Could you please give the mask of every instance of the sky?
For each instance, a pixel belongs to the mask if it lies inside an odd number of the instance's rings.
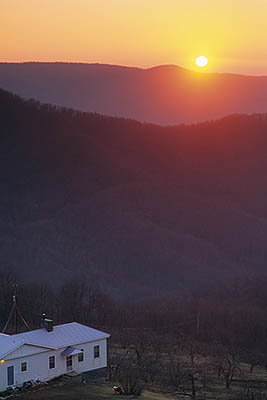
[[[1,18],[0,29],[0,61],[20,62],[25,61],[48,61],[93,62],[144,67],[166,64],[176,64],[190,69],[199,70],[195,63],[197,57],[203,55],[210,60],[205,72],[229,72],[256,75],[267,75],[267,0],[0,0],[0,14]]]

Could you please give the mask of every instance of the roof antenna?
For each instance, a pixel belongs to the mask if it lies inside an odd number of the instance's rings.
[[[5,333],[10,321],[13,314],[15,311],[15,334],[19,333],[18,332],[18,315],[22,321],[29,331],[31,329],[21,313],[17,305],[17,290],[18,286],[19,285],[15,284],[11,286],[14,290],[13,295],[13,304],[7,321],[4,328],[3,327],[2,333]]]

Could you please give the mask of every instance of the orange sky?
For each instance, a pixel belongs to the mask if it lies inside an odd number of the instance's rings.
[[[232,72],[251,74],[267,74],[267,0],[0,0],[0,44],[1,48],[0,61],[72,61],[95,62],[146,67],[163,64],[175,64],[197,70],[194,61],[197,56],[204,55],[209,58],[209,64],[205,71]]]

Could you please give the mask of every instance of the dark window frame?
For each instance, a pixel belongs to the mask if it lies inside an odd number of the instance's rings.
[[[99,358],[100,358],[100,345],[95,345],[94,348],[94,359]]]
[[[82,352],[78,354],[78,362],[83,362],[84,360],[84,349],[80,349],[81,351]]]
[[[22,372],[27,372],[28,368],[28,363],[27,361],[23,361],[22,363],[21,361],[20,368],[20,372],[24,373]]]
[[[55,369],[56,367],[56,359],[55,355],[51,355],[53,356],[49,356],[49,369]]]

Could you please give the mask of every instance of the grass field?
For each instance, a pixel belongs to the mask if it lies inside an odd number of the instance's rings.
[[[142,395],[138,397],[132,396],[120,396],[112,392],[112,385],[108,384],[92,383],[85,383],[72,380],[64,383],[56,380],[54,383],[50,382],[49,385],[46,385],[31,389],[19,395],[19,399],[24,400],[98,400],[119,399],[160,400],[180,400],[189,399],[189,397],[161,393],[157,393],[148,391],[144,391]],[[222,400],[239,399],[240,390],[244,385],[244,376],[243,379],[238,379],[235,381],[230,389],[225,389],[224,385],[217,382],[210,382],[209,386],[199,394],[198,399],[217,400]],[[262,385],[266,386],[266,376],[260,369],[250,376],[250,380],[246,377],[245,381],[251,385],[258,388]]]
[[[137,397],[131,396],[121,396],[117,395],[112,392],[112,386],[107,384],[86,383],[76,382],[67,382],[67,383],[59,385],[44,386],[33,389],[22,394],[22,395],[18,397],[22,400],[92,400],[125,399],[132,399],[134,398],[142,400],[174,400],[174,397],[169,396],[164,394],[154,393],[146,391],[141,396]]]
[[[53,381],[50,381],[48,385],[39,386],[28,390],[19,394],[19,399],[24,400],[96,400],[121,399],[158,400],[185,400],[190,398],[182,395],[161,393],[148,391],[144,391],[142,395],[138,397],[132,396],[119,396],[112,391],[112,385],[103,383],[84,383],[80,381],[80,376],[66,382],[58,378]],[[236,378],[230,388],[226,389],[223,381],[214,376],[210,378],[205,389],[198,394],[197,400],[236,400],[242,398],[241,394],[247,385],[257,392],[259,390],[263,390],[267,391],[267,375],[265,370],[259,367],[255,368],[253,373],[249,373],[248,366],[243,364],[242,374]],[[266,397],[254,397],[258,399],[265,399]],[[17,398],[16,394],[13,398]]]

